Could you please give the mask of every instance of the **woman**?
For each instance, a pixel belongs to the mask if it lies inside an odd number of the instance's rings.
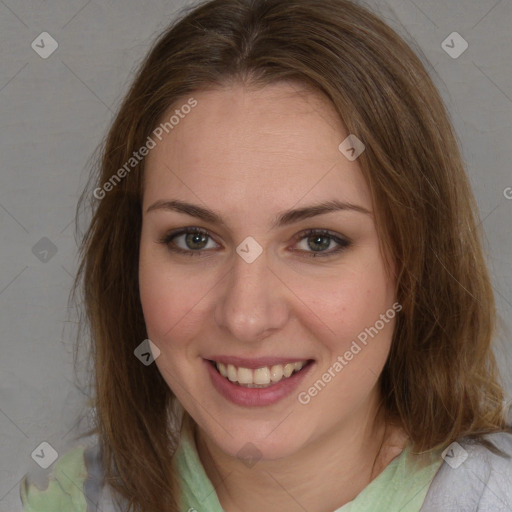
[[[452,128],[441,99],[420,60],[394,31],[363,7],[346,0],[214,0],[198,7],[162,35],[142,66],[109,132],[100,168],[84,198],[93,198],[93,217],[81,249],[81,264],[75,285],[83,290],[93,344],[98,445],[72,452],[58,462],[46,494],[23,484],[21,490],[25,510],[49,510],[70,495],[65,510],[93,510],[102,488],[102,511],[116,501],[121,510],[212,511],[295,510],[328,511],[510,510],[512,501],[505,488],[510,484],[512,443],[491,344],[494,322],[493,295],[481,250],[474,202]]]

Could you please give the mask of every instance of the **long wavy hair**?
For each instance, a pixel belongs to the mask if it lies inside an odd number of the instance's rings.
[[[172,106],[182,104],[198,90],[233,83],[258,87],[289,80],[315,89],[329,98],[350,133],[355,134],[367,148],[357,159],[371,191],[382,250],[396,265],[396,298],[403,308],[396,322],[390,353],[379,380],[385,411],[404,428],[417,452],[438,448],[464,436],[482,440],[482,435],[509,429],[503,407],[504,395],[491,345],[495,322],[494,298],[483,254],[479,217],[451,122],[441,98],[419,55],[391,28],[368,9],[348,0],[211,0],[186,12],[161,35],[142,64],[101,147],[101,155],[77,206],[77,224],[83,207],[90,207],[91,220],[81,239],[80,262],[71,297],[83,303],[79,341],[90,340],[93,398],[97,419],[93,430],[100,438],[106,481],[118,499],[128,503],[130,512],[178,511],[180,490],[171,459],[177,445],[179,433],[180,417],[176,417],[176,398],[154,364],[145,367],[134,355],[134,350],[147,336],[138,288],[138,261],[142,214],[144,158],[111,187],[106,185],[144,144]],[[101,200],[92,190],[103,190]]]

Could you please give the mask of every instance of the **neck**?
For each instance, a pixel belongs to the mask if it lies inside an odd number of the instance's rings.
[[[225,512],[254,512],[258,511],[275,512],[285,510],[292,512],[308,510],[331,512],[352,500],[402,451],[406,438],[398,434],[396,428],[387,428],[384,412],[371,400],[369,404],[348,420],[333,427],[289,457],[276,460],[260,460],[252,467],[247,467],[242,461],[223,452],[208,438],[202,429],[196,428],[196,443],[200,459],[211,482],[216,490],[220,502]]]

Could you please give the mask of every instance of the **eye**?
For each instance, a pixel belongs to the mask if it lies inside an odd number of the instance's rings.
[[[324,257],[333,255],[342,251],[351,245],[351,241],[327,230],[317,229],[311,229],[300,233],[295,237],[299,242],[299,252],[305,252],[307,257]],[[333,250],[327,250],[331,248]]]
[[[317,229],[311,229],[300,233],[295,238],[298,249],[291,249],[295,252],[304,253],[306,257],[326,257],[339,253],[351,245],[351,241],[327,230]],[[167,246],[170,251],[191,256],[199,256],[205,251],[213,249],[219,246],[213,240],[207,231],[201,228],[193,227],[189,227],[173,231],[165,235],[159,242]]]
[[[209,244],[210,242],[214,243],[207,231],[200,228],[190,227],[191,228],[186,228],[166,234],[159,242],[163,244],[167,245],[168,249],[174,252],[190,255],[191,256],[200,255],[203,250],[208,250],[214,248]]]

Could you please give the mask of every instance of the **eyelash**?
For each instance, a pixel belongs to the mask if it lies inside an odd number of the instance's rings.
[[[351,245],[350,239],[340,237],[330,231],[323,229],[309,229],[298,233],[295,237],[295,243],[313,236],[328,238],[339,245],[336,249],[328,251],[306,251],[298,250],[298,252],[304,252],[308,255],[304,257],[328,257],[339,253],[343,251]],[[183,229],[175,230],[165,235],[159,241],[159,243],[166,245],[170,251],[190,256],[201,256],[203,252],[211,250],[210,249],[192,250],[185,250],[180,248],[170,243],[176,238],[183,235],[194,234],[204,235],[211,239],[212,238],[207,231],[201,228],[193,227],[189,227]]]

